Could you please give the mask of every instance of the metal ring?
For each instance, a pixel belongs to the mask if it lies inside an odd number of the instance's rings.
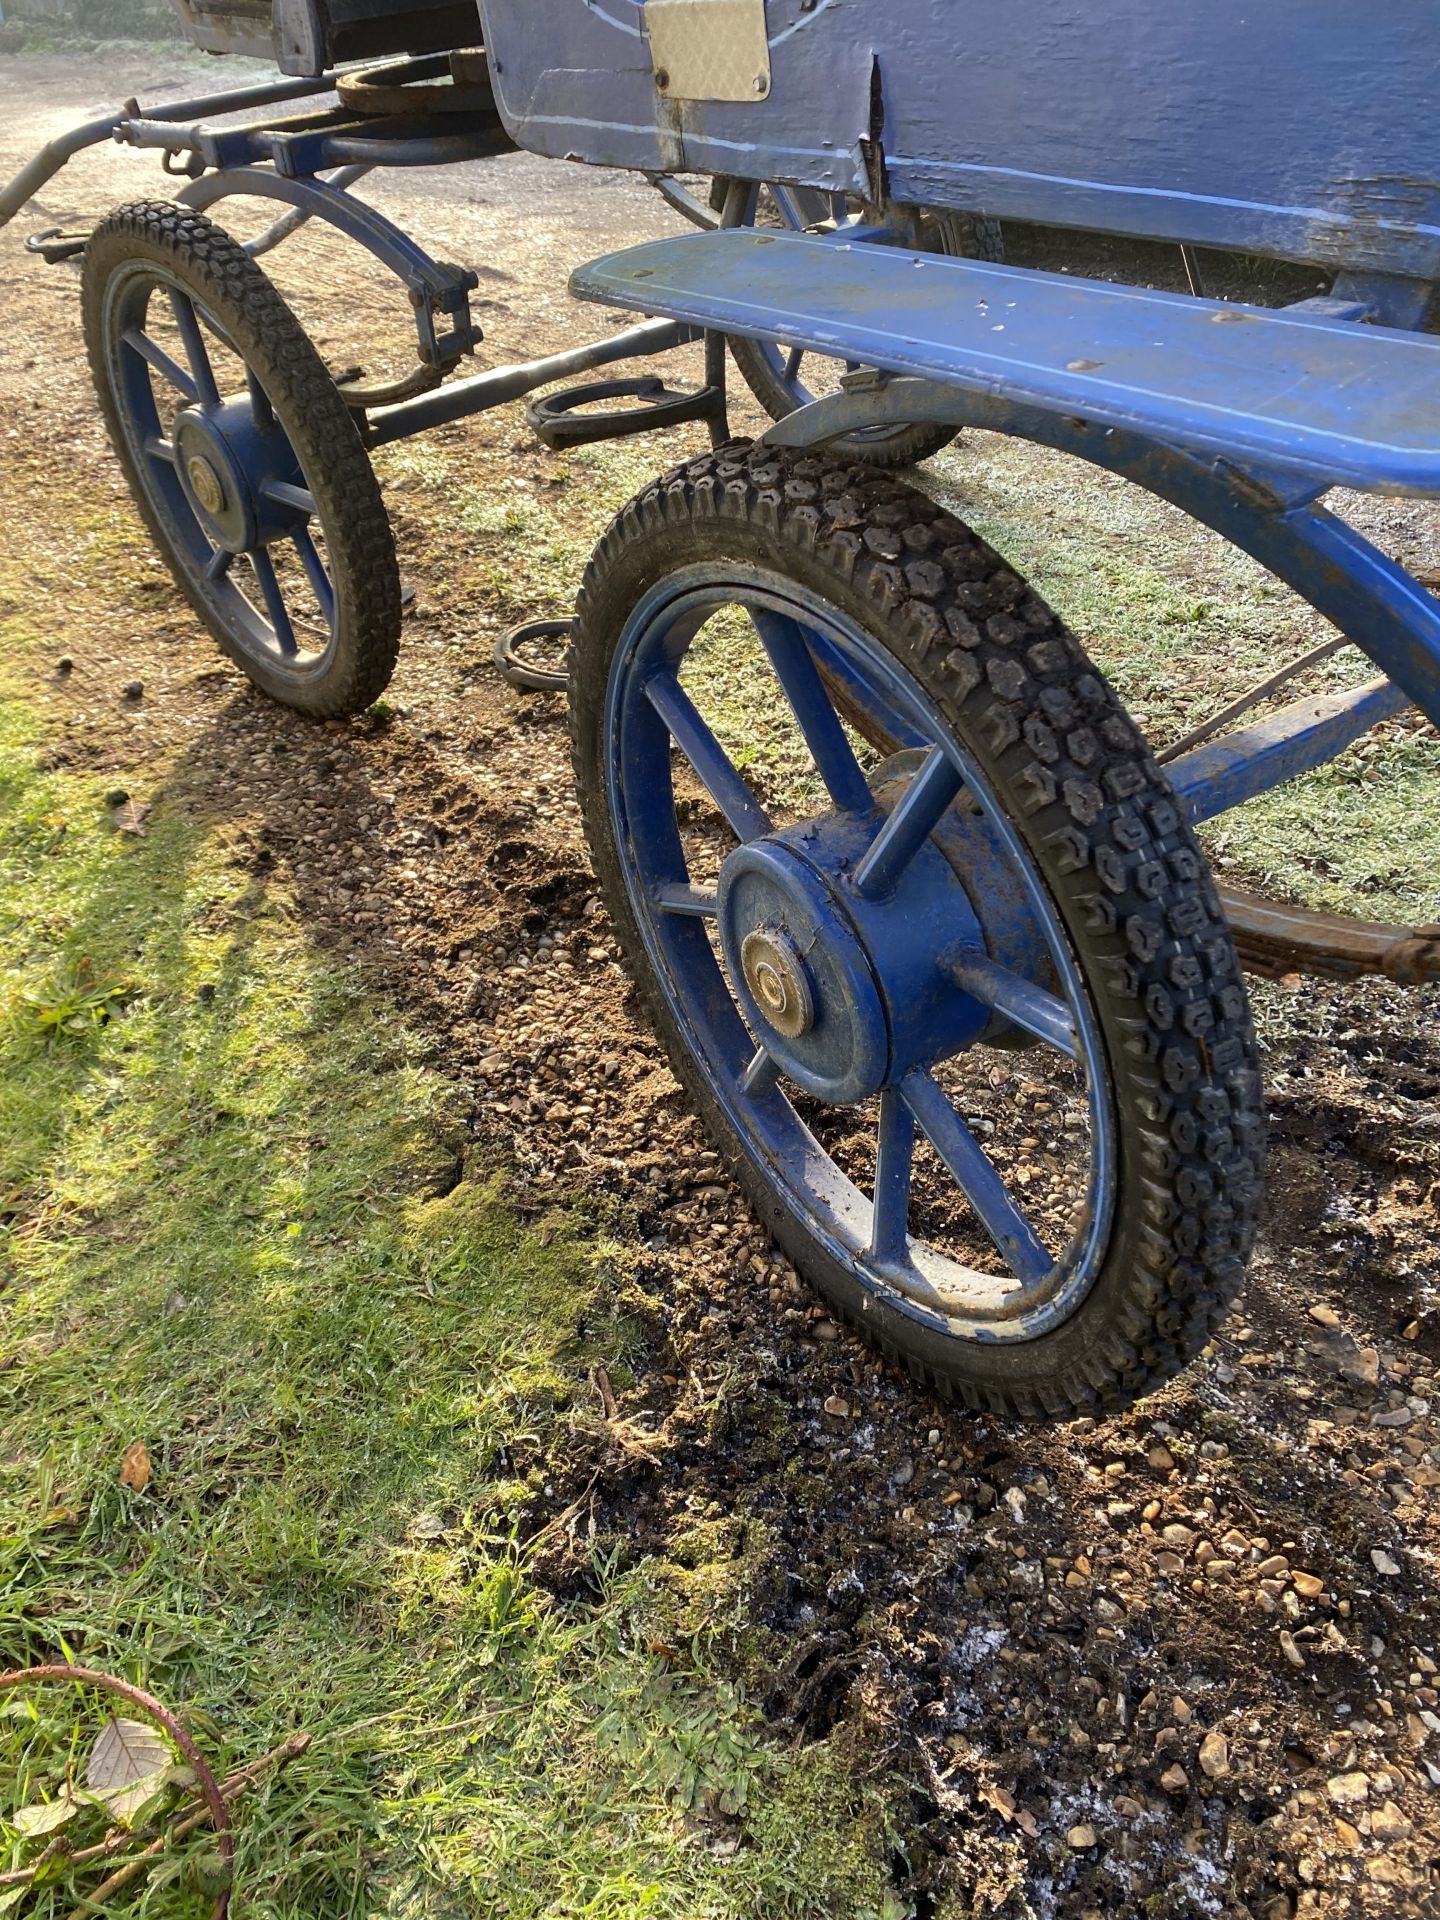
[[[495,643],[493,656],[496,667],[508,683],[523,690],[538,691],[565,690],[568,685],[568,674],[564,669],[546,668],[529,665],[520,655],[520,649],[535,641],[569,635],[573,626],[570,618],[529,621],[502,635]]]

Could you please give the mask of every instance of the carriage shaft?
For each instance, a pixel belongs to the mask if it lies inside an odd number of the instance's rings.
[[[385,444],[472,416],[523,397],[548,384],[622,360],[663,353],[698,338],[696,330],[670,320],[652,319],[588,346],[513,365],[498,367],[402,403],[372,411],[367,418],[367,441],[371,446]]]
[[[77,153],[111,139],[123,126],[140,116],[138,106],[134,101],[74,128],[52,140],[0,190],[0,227],[6,225]],[[333,72],[310,78],[286,80],[204,96],[157,108],[146,118],[158,122],[185,122],[209,116],[263,107],[330,91],[335,83]]]
[[[1344,692],[1296,701],[1243,729],[1192,750],[1166,767],[1167,773],[1194,821],[1210,819],[1329,761],[1380,722],[1406,710],[1411,704],[1407,695],[1386,678]]]

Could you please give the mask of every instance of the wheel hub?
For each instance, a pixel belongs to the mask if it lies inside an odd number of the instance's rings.
[[[248,395],[219,402],[185,407],[176,418],[173,430],[177,469],[187,498],[211,540],[234,554],[280,539],[307,518],[303,510],[271,497],[266,489],[278,482],[302,487],[303,479],[288,438],[279,427],[260,431]]]
[[[187,461],[186,474],[192,492],[197,502],[206,513],[213,516],[219,514],[223,510],[225,499],[223,486],[213,466],[203,455],[195,454]]]
[[[732,852],[721,873],[717,899],[721,940],[738,997],[758,1039],[783,1073],[801,1089],[832,1105],[854,1105],[911,1070],[969,1045],[987,1026],[988,1010],[955,987],[946,964],[957,948],[983,946],[979,923],[953,867],[929,846],[912,860],[894,897],[876,903],[855,891],[852,875],[874,834],[874,821],[837,813],[748,843]]]

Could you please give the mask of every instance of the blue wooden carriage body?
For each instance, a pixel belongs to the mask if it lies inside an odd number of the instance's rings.
[[[1440,277],[1440,37],[1430,11],[1407,0],[1211,0],[1207,6],[1154,5],[1154,0],[1008,0],[769,0],[764,9],[770,69],[765,93],[744,101],[678,97],[658,90],[643,0],[479,0],[498,108],[517,143],[536,152],[646,171],[703,171],[871,194],[878,149],[896,202],[974,209],[1009,218],[1149,236],[1428,279]],[[690,0],[702,31],[706,0]]]

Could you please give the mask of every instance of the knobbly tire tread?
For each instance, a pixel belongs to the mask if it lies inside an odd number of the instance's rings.
[[[983,540],[917,490],[860,463],[736,442],[659,477],[621,510],[594,550],[579,594],[570,662],[572,755],[590,853],[641,1000],[675,1068],[761,1220],[835,1311],[922,1384],[976,1409],[1033,1421],[1117,1411],[1172,1377],[1204,1346],[1241,1286],[1260,1206],[1264,1129],[1257,1047],[1238,962],[1207,864],[1173,792],[1116,696],[1066,626]],[[1058,905],[1089,987],[1110,1065],[1121,1161],[1110,1245],[1090,1292],[1056,1331],[1002,1348],[938,1333],[873,1293],[862,1311],[863,1282],[812,1238],[747,1154],[677,1030],[652,973],[613,836],[604,773],[605,697],[614,647],[635,600],[671,570],[708,559],[757,562],[817,590],[884,640],[948,719],[1013,815]]]
[[[182,592],[226,655],[266,694],[317,719],[360,713],[381,695],[392,677],[401,639],[401,588],[393,534],[374,471],[355,422],[316,348],[275,286],[233,238],[205,216],[171,202],[145,201],[122,205],[99,223],[86,244],[81,304],[90,366],[105,423],[142,518]],[[221,325],[239,355],[259,372],[268,397],[299,457],[323,528],[339,618],[325,665],[303,676],[271,672],[233,638],[172,545],[141,481],[111,389],[104,335],[103,300],[110,273],[138,256],[168,268]]]

